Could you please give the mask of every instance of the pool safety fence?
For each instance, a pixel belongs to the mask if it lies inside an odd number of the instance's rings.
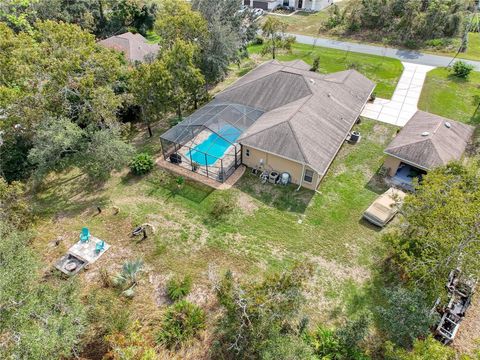
[[[195,172],[214,180],[222,183],[231,176],[242,162],[241,157],[241,146],[238,144],[232,144],[227,150],[222,157],[216,157],[206,152],[202,152],[195,147],[193,148],[187,145],[172,143],[166,140],[162,139],[162,150],[164,159],[176,165]],[[190,156],[193,152],[196,156]],[[216,159],[212,164],[212,158]],[[203,159],[203,161],[198,160]]]

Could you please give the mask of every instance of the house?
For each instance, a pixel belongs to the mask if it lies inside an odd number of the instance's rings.
[[[451,161],[461,159],[475,129],[471,126],[436,115],[421,111],[417,111],[414,115],[400,131],[384,151],[387,156],[384,163],[384,167],[391,178],[393,184],[409,190],[413,189],[413,179],[426,173],[433,168],[444,165]]]
[[[350,70],[324,75],[309,71],[310,66],[303,61],[281,62],[274,60],[261,65],[244,76],[222,92],[216,95],[215,99],[169,130],[161,136],[162,148],[165,159],[199,172],[222,182],[242,163],[251,168],[289,174],[292,182],[310,189],[316,189],[358,118],[376,85],[355,70]]]
[[[276,9],[278,7],[287,7],[294,8],[299,10],[312,11],[319,11],[333,4],[333,0],[244,0],[243,3],[244,5],[249,6],[253,8],[258,8],[269,11]]]
[[[159,51],[159,44],[149,44],[147,40],[140,34],[134,34],[130,32],[127,32],[120,35],[113,36],[98,42],[101,46],[125,53],[124,54],[126,59],[131,62],[144,62],[155,58]]]

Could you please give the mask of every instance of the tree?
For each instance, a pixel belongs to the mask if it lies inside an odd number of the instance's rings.
[[[386,334],[390,340],[396,344],[407,348],[411,347],[414,341],[419,338],[429,335],[429,328],[435,320],[430,313],[430,309],[431,305],[424,293],[417,289],[412,290],[399,286],[384,290],[384,294],[385,304],[378,307],[377,312],[379,316],[379,326]]]
[[[134,102],[140,107],[142,119],[147,126],[150,137],[152,137],[151,123],[160,119],[169,109],[169,95],[171,91],[172,79],[172,74],[169,72],[163,59],[156,59],[154,62],[142,64],[137,67],[131,78],[131,91],[134,98]]]
[[[261,283],[239,284],[230,272],[226,273],[218,287],[217,296],[224,312],[217,326],[216,333],[216,339],[213,350],[213,356],[223,359],[258,358],[262,355],[281,353],[286,351],[286,343],[294,341],[298,353],[309,353],[302,346],[298,347],[298,341],[285,339],[285,337],[301,335],[299,324],[299,318],[301,307],[304,301],[303,291],[305,286],[305,282],[309,275],[311,270],[308,266],[297,266],[292,269],[281,274],[275,274],[268,277]]]
[[[75,24],[101,38],[107,37],[128,31],[138,32],[144,35],[153,28],[156,10],[156,3],[145,0],[78,0],[74,1],[64,0],[9,0],[0,4],[0,21],[5,21],[14,31],[32,31],[36,22],[50,20]]]
[[[262,34],[266,39],[263,46],[262,50],[262,54],[271,53],[274,60],[276,57],[277,51],[282,49],[290,51],[292,46],[295,42],[295,38],[292,36],[287,36],[285,33],[287,26],[287,24],[283,22],[276,17],[268,16],[266,21],[262,24]]]
[[[478,215],[480,211],[480,172],[478,163],[472,160],[466,164],[453,162],[445,166],[434,169],[426,175],[414,194],[407,197],[403,206],[402,211],[405,221],[392,233],[384,238],[393,249],[392,257],[394,262],[402,272],[404,277],[418,285],[434,299],[442,289],[451,269],[460,268],[465,274],[475,277],[480,276],[480,269],[478,261],[480,229],[480,219]]]
[[[193,99],[195,107],[197,107],[197,101],[200,90],[204,84],[204,78],[200,71],[195,65],[194,58],[196,46],[183,40],[177,40],[170,49],[165,51],[161,58],[165,65],[166,70],[170,75],[170,83],[169,85],[170,91],[168,95],[170,103],[174,105],[177,111],[178,118],[182,117],[182,107],[188,100]]]
[[[0,335],[2,339],[2,345],[0,349],[0,358],[5,359],[15,358],[22,359],[48,359],[69,358],[78,350],[85,323],[85,315],[83,306],[79,300],[78,287],[74,280],[63,282],[61,286],[56,286],[41,278],[39,271],[40,265],[33,250],[28,246],[29,238],[28,234],[19,232],[10,224],[0,221],[0,248],[2,271],[0,278]]]
[[[240,4],[238,0],[194,0],[192,3],[192,8],[200,12],[206,20],[208,29],[208,34],[201,38],[199,60],[199,66],[206,79],[207,83],[214,83],[222,79],[228,71],[228,66],[233,62],[238,62],[241,52],[247,43],[253,39],[257,31],[257,25],[252,16],[252,12],[248,11],[238,12]]]
[[[32,169],[39,179],[52,170],[62,169],[68,166],[80,166],[93,176],[105,177],[110,170],[117,169],[128,163],[130,147],[123,143],[118,123],[117,114],[128,98],[125,92],[127,66],[118,54],[98,46],[93,36],[75,25],[47,21],[35,23],[31,34],[25,33],[14,34],[8,27],[0,24],[0,66],[7,71],[0,76],[0,93],[7,95],[0,100],[4,115],[0,127],[6,140],[6,150],[19,141],[23,147],[11,153],[12,159],[1,159],[2,172],[9,175],[9,181],[27,177]],[[12,160],[16,160],[24,170],[19,172]]]
[[[198,43],[207,33],[207,25],[205,20],[199,12],[192,10],[190,4],[184,1],[163,0],[157,14],[157,19],[155,23],[155,31],[160,37],[160,42],[163,48],[171,48],[179,40],[189,43]]]

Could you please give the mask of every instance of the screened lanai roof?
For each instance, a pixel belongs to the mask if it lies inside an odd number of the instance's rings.
[[[161,139],[180,144],[184,144],[197,134],[199,129],[207,129],[232,143],[238,138],[238,133],[242,133],[252,125],[263,113],[263,111],[244,105],[213,100],[213,101],[199,109],[163,134],[161,135]],[[229,139],[229,129],[237,135],[233,138]]]

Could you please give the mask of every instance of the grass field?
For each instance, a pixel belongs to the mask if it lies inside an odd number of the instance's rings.
[[[437,68],[428,73],[421,95],[418,107],[422,110],[474,125],[480,124],[480,114],[477,110],[480,100],[480,72],[472,72],[468,80],[459,79],[455,77],[445,68]]]
[[[176,177],[160,169],[143,178],[130,175],[127,171],[116,174],[104,185],[90,184],[81,173],[73,172],[52,177],[41,187],[33,200],[38,217],[34,247],[50,267],[77,239],[80,229],[87,225],[93,235],[103,239],[112,246],[100,260],[79,276],[86,295],[96,291],[110,291],[102,289],[100,268],[114,274],[125,260],[143,258],[146,262],[146,274],[142,277],[134,303],[124,303],[132,317],[148,327],[154,325],[165,306],[165,281],[175,274],[188,274],[193,277],[195,285],[190,299],[205,307],[213,297],[211,285],[211,274],[231,269],[244,279],[259,279],[265,273],[281,270],[297,261],[309,261],[315,266],[315,275],[310,282],[308,311],[314,320],[334,322],[351,312],[359,311],[369,303],[368,298],[359,302],[359,294],[365,295],[364,289],[370,281],[376,265],[383,259],[384,251],[380,238],[382,232],[361,220],[361,213],[385,187],[375,174],[383,161],[383,149],[395,134],[396,128],[364,119],[355,129],[362,133],[362,141],[356,145],[344,145],[317,192],[261,184],[258,178],[247,172],[232,189],[220,191],[189,181],[179,190],[176,184]],[[232,213],[222,220],[214,221],[210,215],[210,211],[219,197],[228,197],[235,205]],[[141,242],[130,237],[130,230],[146,221],[156,228],[156,234]],[[114,215],[112,209],[114,205],[120,207],[120,214]],[[103,212],[97,216],[95,208],[99,204]],[[147,136],[141,132],[139,143]],[[58,239],[60,246],[52,245]]]
[[[301,44],[295,44],[291,53],[282,53],[277,56],[278,60],[289,61],[287,60],[301,59],[310,64],[317,55],[320,59],[320,67],[319,71],[322,73],[329,73],[354,68],[378,84],[375,90],[377,96],[384,98],[391,98],[399,78],[403,70],[403,66],[400,61],[390,58],[331,49]],[[261,45],[253,45],[248,48],[250,54],[259,54],[262,47]],[[270,58],[266,56],[262,58],[266,60]]]

